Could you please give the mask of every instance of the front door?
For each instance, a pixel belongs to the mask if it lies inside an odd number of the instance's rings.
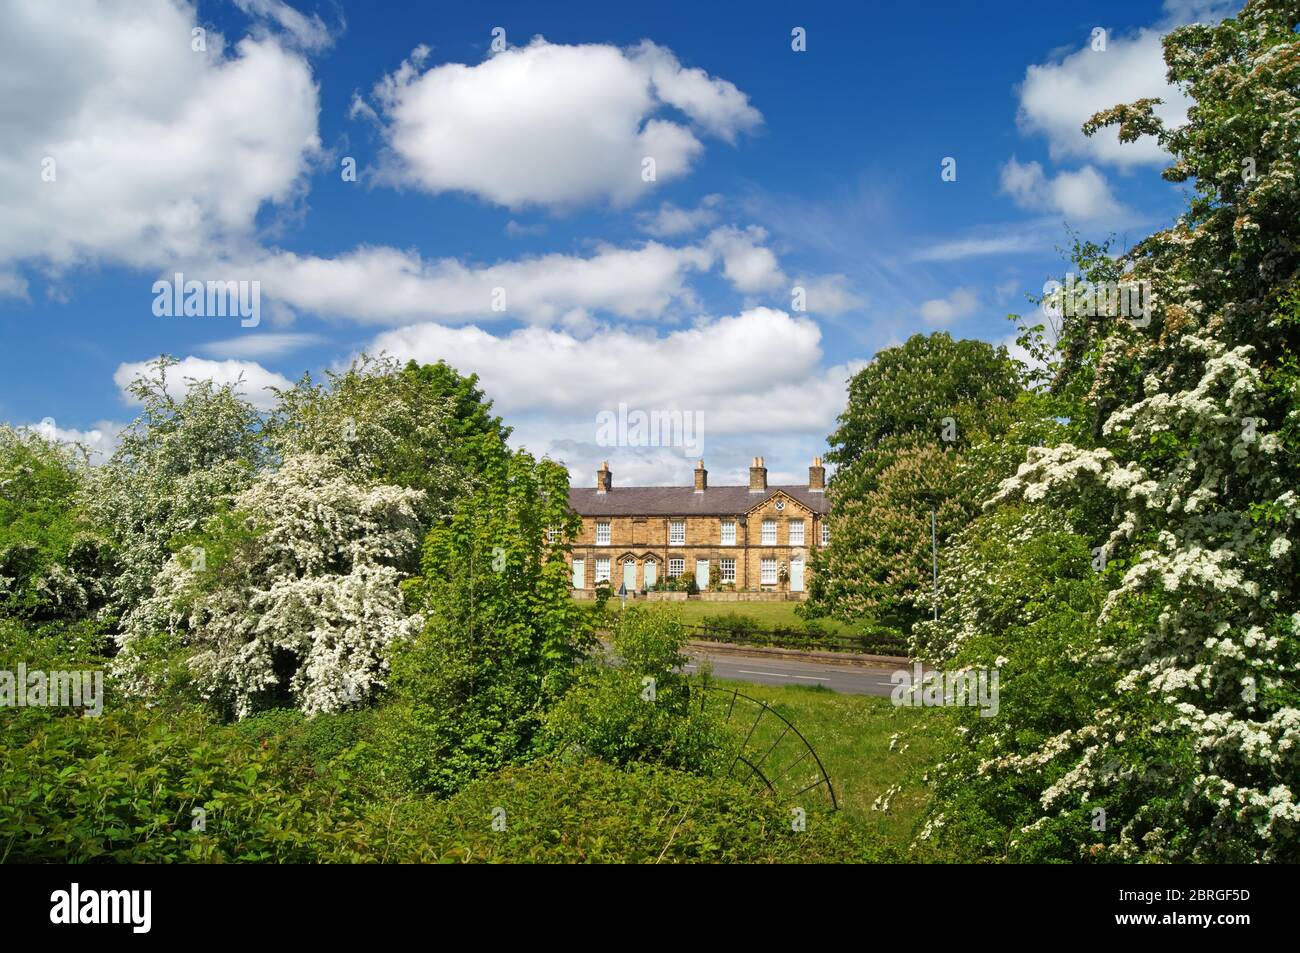
[[[707,591],[709,584],[709,561],[706,559],[698,559],[696,565],[696,574],[695,572],[696,584],[700,591]]]
[[[634,559],[629,558],[623,562],[623,587],[630,593],[635,591],[636,573],[636,563]]]
[[[804,561],[801,559],[792,559],[790,565],[790,592],[802,592],[804,589]]]
[[[573,570],[572,585],[574,589],[581,589],[585,588],[585,560],[581,559],[574,559],[572,566]]]
[[[657,561],[650,559],[644,563],[644,580],[645,588],[649,589],[655,585],[657,581]]]

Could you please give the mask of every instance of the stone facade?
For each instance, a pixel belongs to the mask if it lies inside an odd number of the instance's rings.
[[[570,574],[575,591],[591,591],[605,578],[616,593],[626,583],[629,592],[645,591],[654,583],[676,575],[695,576],[702,590],[787,593],[798,599],[807,591],[809,558],[814,548],[823,545],[823,524],[829,508],[825,498],[825,471],[818,458],[810,468],[807,486],[768,486],[763,458],[755,458],[748,486],[708,486],[703,460],[697,467],[693,487],[615,487],[607,462],[598,472],[595,489],[571,489],[569,500],[584,522],[571,551]]]

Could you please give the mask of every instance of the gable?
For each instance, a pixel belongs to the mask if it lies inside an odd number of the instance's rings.
[[[785,504],[782,515],[789,516],[792,512],[804,515],[814,515],[814,511],[808,506],[782,490],[777,490],[752,507],[746,512],[746,516],[751,516],[762,509],[774,508],[774,504],[779,500]]]

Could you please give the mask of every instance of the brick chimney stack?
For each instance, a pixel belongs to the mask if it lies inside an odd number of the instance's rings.
[[[704,460],[700,458],[694,472],[694,489],[696,493],[703,493],[707,487],[707,471],[704,465]]]
[[[762,457],[755,457],[749,472],[749,488],[750,492],[766,492],[767,488],[767,470]]]
[[[609,491],[612,487],[612,472],[610,471],[608,461],[604,461],[601,468],[597,471],[596,478],[596,488],[598,493],[604,493]]]
[[[809,475],[808,488],[810,492],[823,492],[825,489],[825,468],[820,457],[815,457],[812,464],[809,468]]]

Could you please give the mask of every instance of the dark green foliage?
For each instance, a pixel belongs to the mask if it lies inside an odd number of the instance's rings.
[[[841,471],[872,458],[882,446],[895,443],[937,445],[944,417],[956,418],[956,446],[968,445],[969,436],[987,430],[982,408],[994,403],[1014,401],[1020,392],[1018,367],[1003,348],[974,340],[954,340],[945,331],[927,335],[914,335],[901,346],[880,351],[872,362],[850,380],[848,405],[829,441],[833,448],[827,459]]]
[[[325,785],[297,787],[278,773],[273,746],[258,745],[213,722],[211,714],[200,708],[150,710],[140,703],[128,703],[98,718],[67,714],[52,718],[30,708],[0,719],[0,744],[7,754],[0,764],[0,859],[15,862],[309,861],[316,858],[349,829],[347,813],[336,810],[339,795]],[[195,828],[197,808],[206,812],[201,831]]]
[[[828,460],[838,466],[827,491],[832,504],[830,546],[813,550],[806,616],[827,615],[849,621],[873,622],[904,632],[926,613],[931,564],[930,510],[933,505],[939,544],[966,523],[997,484],[1021,460],[1026,442],[1038,436],[1026,423],[1038,419],[1040,407],[1022,401],[1022,370],[1003,348],[972,340],[956,340],[944,332],[914,336],[899,347],[885,349],[849,382],[849,402],[830,441]]]
[[[434,527],[425,543],[422,576],[409,586],[412,598],[430,614],[427,626],[415,644],[397,652],[392,665],[392,685],[400,701],[408,706],[409,726],[385,735],[394,757],[417,789],[445,793],[527,754],[544,714],[574,682],[576,664],[594,643],[587,613],[571,600],[564,552],[578,525],[567,503],[568,476],[563,467],[519,451],[509,458],[460,504],[448,525]]]
[[[0,613],[35,623],[86,618],[102,607],[106,599],[105,584],[113,571],[111,557],[100,539],[89,531],[76,504],[85,476],[85,464],[74,452],[51,443],[35,433],[0,426]]]
[[[471,474],[483,473],[499,463],[506,451],[506,443],[513,429],[504,425],[500,417],[491,414],[492,401],[486,398],[478,383],[477,374],[464,376],[444,361],[422,365],[410,360],[399,374],[424,403],[440,401],[448,406],[451,416],[450,427],[454,441],[450,448],[450,457],[462,471]]]
[[[733,747],[716,712],[705,712],[698,696],[702,679],[685,676],[680,669],[688,660],[682,651],[690,635],[677,617],[630,607],[619,614],[612,631],[612,664],[594,663],[588,666],[579,682],[546,717],[542,746],[562,758],[596,756],[615,764],[650,763],[710,774],[726,766],[725,753]]]
[[[441,805],[406,803],[397,813],[375,812],[369,843],[356,845],[358,859],[479,862],[598,863],[820,863],[875,862],[899,859],[880,844],[867,840],[840,815],[809,812],[804,832],[793,832],[789,809],[726,779],[702,777],[644,764],[620,769],[596,759],[566,763],[541,762],[508,768],[471,785]]]

